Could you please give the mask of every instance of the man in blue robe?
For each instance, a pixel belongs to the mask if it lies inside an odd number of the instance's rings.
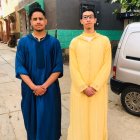
[[[35,8],[30,12],[29,17],[31,25],[33,29],[33,33],[25,36],[21,38],[18,44],[17,48],[15,68],[16,70],[16,77],[22,80],[21,87],[22,96],[21,107],[23,115],[25,127],[27,132],[27,140],[59,140],[61,135],[61,101],[60,90],[58,80],[63,74],[63,70],[62,55],[61,49],[59,41],[55,38],[49,35],[45,32],[45,28],[47,24],[47,20],[45,14],[43,10],[39,8]]]

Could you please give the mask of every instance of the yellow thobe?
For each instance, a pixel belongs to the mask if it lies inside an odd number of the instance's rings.
[[[107,37],[94,32],[95,33],[91,34],[84,33],[77,37],[72,40],[70,46],[69,51],[70,49],[70,71],[72,83],[71,89],[70,104],[70,125],[68,131],[68,140],[107,140],[107,119],[108,89],[108,83],[107,85],[109,74],[110,74],[111,64],[111,47],[109,39]],[[83,90],[87,88],[89,86],[93,87],[97,92],[96,93],[96,94],[91,97],[89,97],[83,93]],[[88,37],[92,37],[92,38],[89,42],[86,38]]]

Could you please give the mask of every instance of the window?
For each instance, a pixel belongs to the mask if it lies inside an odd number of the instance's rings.
[[[127,40],[125,47],[125,51],[124,49],[125,56],[137,57],[140,58],[140,31],[136,32],[134,32],[129,35],[127,39]]]

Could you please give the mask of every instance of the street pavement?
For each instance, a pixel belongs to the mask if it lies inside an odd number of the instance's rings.
[[[5,44],[0,43],[0,140],[26,140],[26,134],[23,121],[20,105],[21,100],[20,87],[20,80],[16,79],[15,76],[15,72],[14,68],[15,62],[15,55],[16,49],[14,48],[10,48]],[[116,95],[109,90],[109,97],[108,104],[109,108],[108,111],[108,130],[109,140],[140,140],[140,118],[130,115],[124,111],[124,110],[121,105],[120,100],[120,96]],[[70,84],[71,84],[69,72],[69,66],[68,64],[64,64],[64,74],[63,78],[60,79],[60,84],[62,95],[62,140],[66,140],[67,134],[67,130],[69,123],[69,104]]]

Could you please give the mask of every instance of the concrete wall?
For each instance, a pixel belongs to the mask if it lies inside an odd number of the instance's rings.
[[[56,16],[57,18],[56,7],[56,1],[58,0],[44,0],[44,5],[47,17],[48,23],[47,28],[50,29],[56,29],[57,27],[57,23]]]
[[[118,29],[123,29],[123,21],[121,21],[118,19],[117,19],[115,14],[113,14],[113,10],[117,7],[119,6],[116,4],[112,4],[103,2],[106,0],[97,0],[102,2],[100,2],[101,13],[99,17],[100,18],[99,21],[99,29],[109,30],[112,29],[116,29],[120,30]]]
[[[95,2],[92,0],[87,1],[80,0],[82,1],[76,0],[58,0],[56,1],[57,5],[56,9],[57,19],[57,28],[60,29],[81,29],[82,27],[79,22],[80,18],[80,3],[83,2],[92,3],[96,5],[99,8],[100,12],[100,13],[98,17],[99,22],[99,26],[96,27],[96,29],[103,30],[110,30],[114,29],[116,30],[123,29],[123,22],[120,22],[122,21],[116,19],[116,15],[113,15],[112,13],[116,6],[117,8],[118,6],[119,5],[106,3],[105,4],[105,0],[96,0]]]
[[[105,0],[95,0],[97,1],[91,0],[52,0],[44,0],[44,4],[45,10],[47,15],[48,23],[47,29],[51,30],[52,29],[64,29],[73,30],[82,29],[82,27],[80,23],[80,6],[81,2],[87,3],[91,3],[96,5],[95,9],[97,6],[100,12],[98,18],[99,26],[96,26],[96,29],[99,30],[122,30],[123,28],[123,22],[120,22],[122,21],[116,19],[116,15],[113,15],[112,13],[113,11],[118,5],[115,4],[105,3]],[[31,0],[27,0],[30,1],[29,4],[31,1]],[[24,5],[23,3],[22,7]],[[36,0],[38,1],[40,0]]]
[[[80,18],[80,12],[79,7],[80,9],[80,4],[79,0],[57,0],[57,10],[56,8],[57,14],[57,28],[60,29],[81,29],[81,26],[79,20],[80,22],[79,16]]]

